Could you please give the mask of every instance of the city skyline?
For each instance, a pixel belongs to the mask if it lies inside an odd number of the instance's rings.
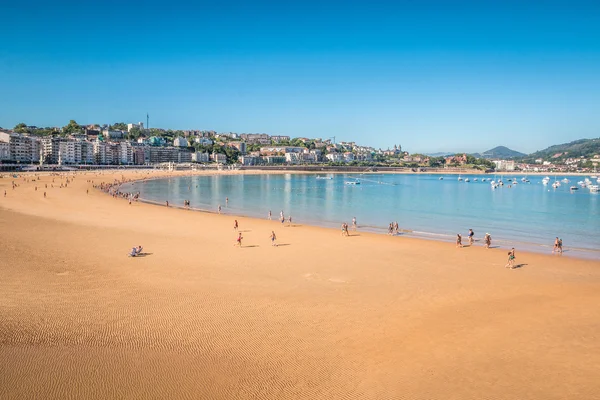
[[[21,122],[41,126],[64,125],[70,118],[82,123],[146,121],[146,112],[152,116],[151,126],[182,130],[203,129],[224,132],[251,132],[298,137],[334,137],[381,149],[400,143],[412,152],[479,152],[501,145],[527,153],[558,143],[600,136],[600,122],[595,105],[600,102],[600,6],[591,2],[528,4],[506,2],[495,4],[426,2],[421,4],[304,3],[295,7],[274,3],[232,4],[228,7],[203,4],[128,3],[120,6],[36,2],[1,6],[6,21],[5,40],[0,43],[0,74],[4,76],[0,126],[11,128]]]

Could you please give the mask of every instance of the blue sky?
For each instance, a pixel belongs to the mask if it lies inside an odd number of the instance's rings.
[[[0,35],[0,126],[11,127],[20,122],[43,126],[64,125],[72,118],[80,123],[143,122],[148,111],[151,126],[178,129],[213,129],[219,131],[252,132],[349,140],[385,148],[397,143],[410,152],[481,151],[501,144],[526,153],[574,139],[600,137],[600,2],[520,2],[508,0],[467,2],[433,1],[359,2],[201,2],[14,2],[0,5],[3,26]]]

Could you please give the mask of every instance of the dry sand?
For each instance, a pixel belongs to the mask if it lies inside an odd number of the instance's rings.
[[[506,249],[456,248],[451,244],[361,233],[345,238],[335,230],[304,226],[283,227],[275,221],[238,218],[244,237],[243,248],[234,247],[233,217],[173,209],[115,199],[91,187],[87,180],[112,181],[111,175],[80,174],[67,188],[58,188],[61,178],[55,177],[55,188],[43,189],[52,177],[28,183],[18,178],[19,187],[12,191],[8,173],[0,181],[0,399],[106,399],[110,398],[273,399],[600,399],[600,262],[517,252],[518,270],[505,269]],[[142,244],[147,255],[137,258],[125,257],[132,245]],[[273,228],[277,234],[280,247],[271,247],[269,236]],[[126,172],[128,177],[141,177],[141,173]]]

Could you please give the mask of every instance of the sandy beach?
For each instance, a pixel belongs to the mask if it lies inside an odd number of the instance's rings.
[[[100,182],[161,176],[166,171],[81,172],[64,188],[65,176],[23,174],[17,179],[4,172],[0,186],[0,399],[445,399],[600,399],[600,262],[517,251],[516,270],[505,269],[507,249],[484,249],[482,243],[457,250],[453,244],[351,231],[351,237],[341,237],[340,231],[303,225],[281,226],[274,209],[273,222],[230,215],[195,212],[116,199],[92,187]],[[235,247],[234,219],[238,220],[243,237],[242,248]],[[126,257],[133,245],[144,245],[142,257]],[[278,247],[271,246],[270,231],[276,231]]]

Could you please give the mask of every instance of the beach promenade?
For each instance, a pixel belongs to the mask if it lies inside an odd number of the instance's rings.
[[[273,221],[199,212],[127,201],[92,188],[99,183],[166,175],[157,171],[110,172],[70,173],[68,187],[65,176],[22,174],[17,178],[5,173],[0,185],[0,399],[445,399],[600,399],[600,262],[517,251],[516,270],[505,269],[507,249],[483,249],[483,244],[457,249],[454,244],[350,231],[350,237],[341,237],[340,231],[303,225],[281,226],[274,213]],[[242,248],[235,247],[234,218],[244,238]],[[143,245],[142,257],[126,257],[132,246]],[[276,233],[278,246],[271,246],[270,233]]]

